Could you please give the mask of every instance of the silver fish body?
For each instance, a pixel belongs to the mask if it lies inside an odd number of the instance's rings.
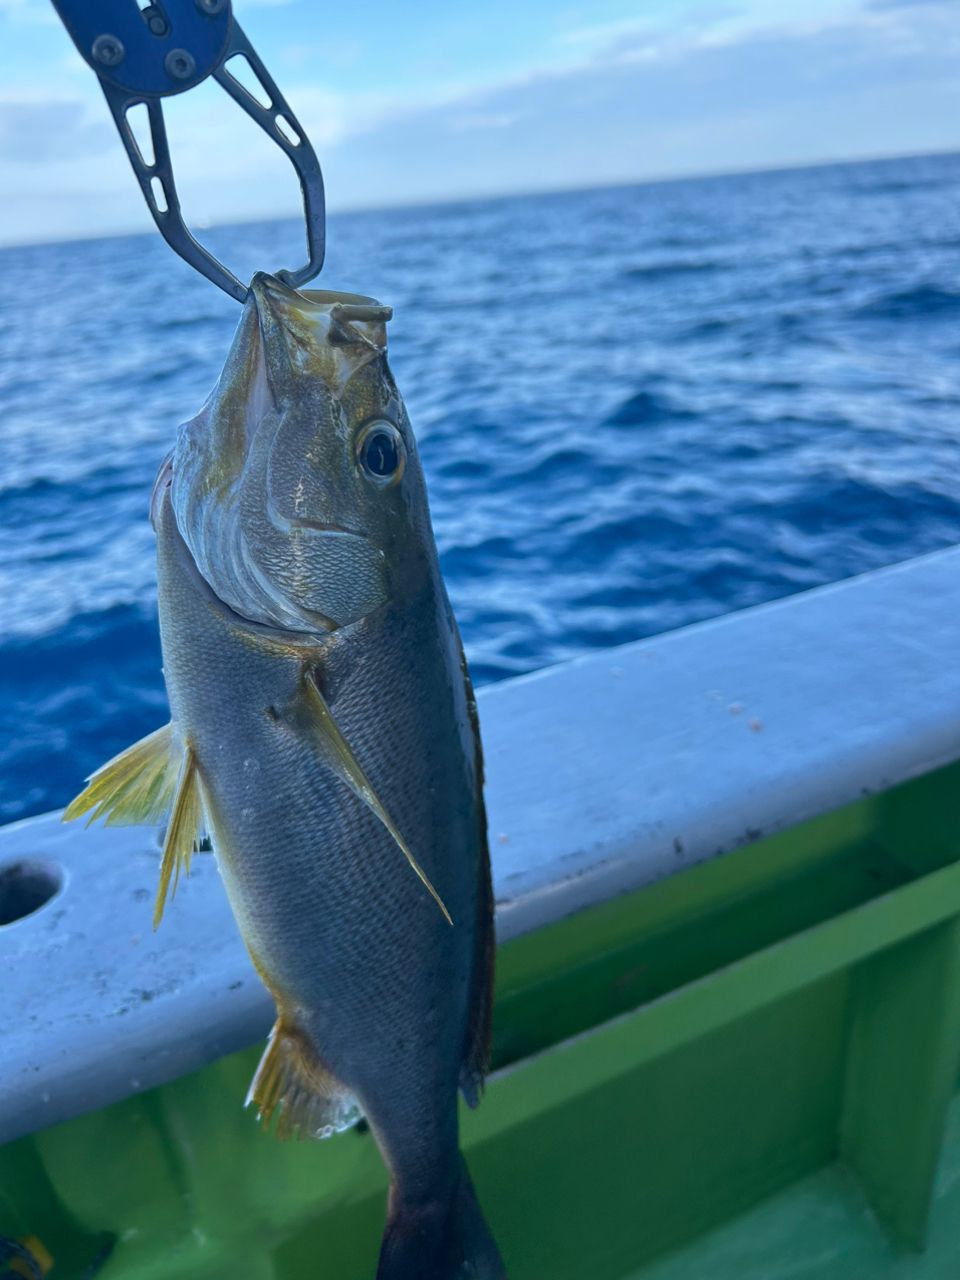
[[[315,1044],[332,1074],[349,1085],[377,1130],[378,1102],[390,1116],[407,1116],[414,1134],[425,1135],[437,1122],[447,1126],[467,1046],[484,862],[475,797],[477,764],[469,737],[466,698],[449,614],[432,591],[403,611],[387,607],[378,619],[354,624],[349,637],[334,631],[326,644],[291,645],[251,628],[221,606],[196,573],[167,500],[162,501],[158,522],[158,561],[164,665],[175,724],[197,753],[212,841],[241,932],[282,1013]],[[454,919],[452,928],[408,868],[381,822],[329,770],[299,723],[304,677],[320,681],[328,703],[386,807],[411,844]]]
[[[384,311],[366,299],[293,294],[271,278],[258,276],[221,383],[198,417],[184,427],[155,493],[161,638],[172,717],[164,748],[180,770],[175,786],[152,774],[124,783],[126,803],[158,806],[173,785],[173,836],[181,852],[166,854],[160,906],[175,858],[187,863],[200,822],[210,834],[234,915],[255,965],[277,1003],[278,1021],[250,1092],[265,1118],[277,1111],[281,1131],[324,1136],[366,1115],[391,1176],[390,1206],[378,1275],[387,1280],[505,1275],[458,1150],[457,1091],[476,1104],[489,1052],[494,923],[476,710],[455,622],[441,579],[414,436],[385,358]]]

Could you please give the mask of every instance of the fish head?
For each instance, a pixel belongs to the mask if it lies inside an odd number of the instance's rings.
[[[399,595],[411,591],[429,567],[430,536],[424,484],[411,427],[386,359],[386,326],[391,310],[359,295],[291,290],[272,276],[255,276],[238,331],[217,387],[199,414],[181,428],[173,459],[171,497],[177,525],[200,573],[215,594],[238,614],[259,623],[300,631],[334,630],[363,619]]]

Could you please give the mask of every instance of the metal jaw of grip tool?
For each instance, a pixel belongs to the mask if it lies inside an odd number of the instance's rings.
[[[308,263],[294,271],[277,270],[273,274],[294,288],[313,278],[322,268],[325,248],[325,204],[321,167],[304,131],[233,16],[228,0],[51,0],[80,53],[96,73],[154,222],[170,246],[198,271],[242,303],[249,289],[193,237],[181,214],[162,110],[162,98],[188,91],[211,75],[289,157],[299,177],[306,221]],[[152,163],[142,155],[128,118],[129,110],[142,104],[147,109],[153,153]],[[270,104],[264,107],[229,70],[228,61],[238,54],[246,58]]]

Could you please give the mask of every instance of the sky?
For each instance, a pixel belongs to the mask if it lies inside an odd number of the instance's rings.
[[[365,0],[362,5],[303,0],[233,0],[236,15],[321,155],[331,209],[353,208],[594,185],[960,148],[960,0],[482,0]],[[76,52],[48,0],[0,0],[0,244],[147,230],[152,226],[94,76]],[[290,214],[299,208],[296,180],[287,161],[217,86],[210,81],[166,104],[176,176],[188,219],[197,226]]]

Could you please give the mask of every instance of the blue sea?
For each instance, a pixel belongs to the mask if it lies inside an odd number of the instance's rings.
[[[322,285],[375,295],[396,308],[389,332],[393,365],[421,442],[441,560],[476,678],[482,684],[872,569],[960,541],[960,156],[942,156],[333,216]],[[146,507],[154,474],[181,420],[195,412],[215,381],[239,314],[239,306],[180,263],[156,235],[0,249],[0,822],[61,806],[95,765],[166,719],[156,620],[153,545]],[[213,229],[206,238],[242,275],[301,261],[296,222]]]

